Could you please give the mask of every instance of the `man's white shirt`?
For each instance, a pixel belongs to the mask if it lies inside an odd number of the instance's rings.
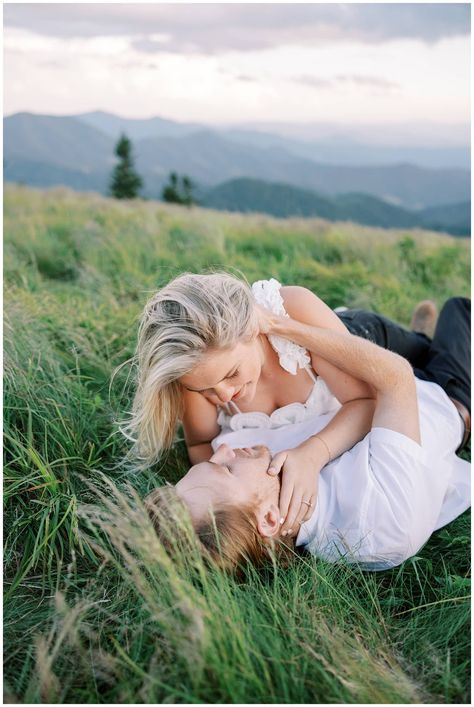
[[[342,559],[360,563],[365,569],[380,570],[395,566],[416,553],[434,531],[450,522],[470,506],[470,464],[456,456],[455,452],[462,438],[463,426],[456,409],[443,390],[436,384],[416,379],[421,436],[421,446],[406,436],[385,428],[373,428],[360,442],[324,467],[320,474],[316,507],[311,519],[302,525],[296,541],[296,546],[305,546],[307,550],[330,561]],[[222,432],[212,443],[214,450],[224,441],[233,448],[265,444],[274,453],[296,447],[311,436],[321,431],[333,417],[333,413],[326,415],[315,415],[301,422],[268,429],[251,428]]]

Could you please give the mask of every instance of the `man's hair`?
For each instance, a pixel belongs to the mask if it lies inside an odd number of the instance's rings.
[[[137,348],[134,358],[138,370],[135,395],[130,418],[121,428],[126,437],[134,442],[134,451],[145,467],[157,461],[162,451],[170,447],[174,438],[176,424],[183,414],[183,390],[177,379],[189,372],[201,362],[208,351],[232,349],[240,342],[249,340],[259,332],[254,298],[249,283],[223,272],[207,274],[182,274],[170,282],[152,296],[145,306],[139,327]]]
[[[171,556],[180,545],[186,551],[192,539],[186,533],[186,520],[190,520],[199,549],[204,558],[222,569],[229,571],[239,571],[249,563],[259,568],[272,557],[280,561],[287,561],[293,542],[280,540],[266,542],[258,532],[257,519],[254,508],[251,504],[235,506],[228,504],[216,509],[202,520],[193,523],[186,505],[179,497],[174,486],[168,485],[154,489],[146,498],[144,503],[159,538],[167,551]]]

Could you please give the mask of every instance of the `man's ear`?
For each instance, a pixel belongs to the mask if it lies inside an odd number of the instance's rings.
[[[280,523],[280,515],[279,508],[274,504],[262,505],[257,513],[257,529],[260,535],[264,538],[276,538],[279,534],[281,526]]]

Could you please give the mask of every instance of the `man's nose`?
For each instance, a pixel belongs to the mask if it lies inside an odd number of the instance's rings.
[[[231,447],[227,444],[223,442],[218,448],[215,453],[211,456],[210,460],[218,464],[227,461],[229,461],[235,458],[235,453]]]

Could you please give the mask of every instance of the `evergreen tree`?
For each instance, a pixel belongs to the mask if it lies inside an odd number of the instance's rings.
[[[164,187],[162,191],[162,196],[163,200],[169,203],[182,203],[181,198],[179,193],[178,180],[178,176],[175,172],[171,172],[168,179],[168,183]]]
[[[119,159],[118,163],[115,167],[112,174],[110,188],[111,195],[118,199],[132,199],[138,197],[138,192],[143,183],[141,177],[135,172],[132,154],[132,147],[131,142],[124,133],[122,134],[115,148],[115,153]]]
[[[191,206],[196,202],[193,195],[193,190],[195,189],[195,185],[191,178],[186,175],[179,177],[176,172],[171,172],[168,179],[168,183],[164,187],[162,191],[162,199],[169,203],[174,203]]]
[[[186,175],[182,177],[182,203],[188,206],[188,207],[192,206],[195,202],[193,195],[193,190],[195,189],[195,185],[191,178]]]

